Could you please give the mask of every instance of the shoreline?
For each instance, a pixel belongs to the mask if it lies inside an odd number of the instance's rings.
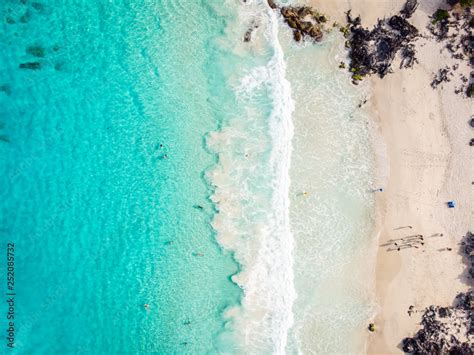
[[[468,160],[468,137],[469,99],[454,94],[454,83],[447,83],[442,90],[429,87],[433,72],[447,64],[451,65],[455,62],[443,51],[438,55],[433,55],[441,50],[443,45],[432,40],[420,39],[417,44],[419,63],[411,70],[397,70],[382,80],[372,76],[373,94],[372,109],[382,137],[386,144],[390,172],[384,194],[377,196],[376,208],[381,214],[379,250],[377,254],[376,281],[376,293],[380,309],[374,321],[379,330],[370,338],[369,353],[400,353],[403,338],[413,335],[418,329],[423,309],[431,305],[450,306],[459,292],[467,291],[469,287],[460,278],[465,268],[462,257],[458,252],[459,243],[469,228],[469,207],[468,194],[462,193],[461,186],[469,187],[468,168],[461,163]],[[425,245],[405,250],[387,252],[393,246],[384,246],[393,240],[414,234],[425,235]],[[429,14],[436,10],[436,4],[431,4],[432,8],[427,11],[418,10],[412,22],[424,33]],[[446,202],[454,198],[459,205],[453,210],[447,209]],[[411,305],[415,311],[410,317],[407,311]],[[457,181],[456,176],[465,176],[464,182]],[[395,229],[408,224],[414,228]],[[436,233],[444,235],[429,238]]]
[[[374,321],[377,332],[368,334],[368,353],[402,353],[401,344],[403,338],[411,336],[418,330],[422,311],[431,305],[450,306],[458,293],[468,290],[469,286],[461,277],[464,273],[465,266],[458,251],[461,238],[469,229],[470,211],[472,207],[467,190],[471,185],[468,168],[470,101],[454,93],[455,83],[444,83],[444,88],[431,89],[432,74],[445,65],[456,63],[436,40],[421,38],[416,43],[419,62],[411,69],[399,69],[394,62],[394,72],[381,79],[375,76],[369,78],[372,92],[365,110],[369,112],[375,126],[373,142],[376,165],[376,181],[384,186],[384,193],[376,195],[376,221],[373,235],[378,237],[375,276],[375,291],[378,307]],[[395,14],[403,8],[405,0],[385,1],[375,6],[373,0],[341,1],[329,4],[320,0],[311,0],[310,4],[330,17],[330,21],[344,22],[345,11],[351,9],[354,16],[361,15],[363,27],[372,27],[378,18]],[[425,35],[430,14],[446,3],[440,0],[422,4],[410,21]],[[415,234],[425,235],[425,245],[403,250],[393,249],[393,240]],[[457,207],[452,210],[447,208],[446,201],[456,199]],[[410,316],[407,311],[413,305],[415,312]],[[439,232],[444,237],[429,237]],[[468,74],[467,65],[459,67]],[[379,147],[379,138],[383,143],[383,148]],[[398,229],[403,226],[413,227]]]

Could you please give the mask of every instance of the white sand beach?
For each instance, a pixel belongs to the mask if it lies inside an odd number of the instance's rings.
[[[457,293],[468,289],[468,285],[462,276],[466,269],[459,252],[461,239],[472,225],[473,198],[471,190],[473,169],[471,148],[468,144],[472,133],[468,123],[473,108],[471,100],[454,94],[455,80],[436,89],[430,87],[433,74],[446,65],[452,65],[453,61],[441,44],[432,39],[421,38],[416,43],[418,62],[413,69],[399,69],[395,65],[394,72],[383,79],[371,76],[372,94],[365,109],[369,111],[377,129],[376,135],[384,144],[374,144],[374,149],[378,149],[377,158],[379,181],[385,192],[376,195],[378,249],[375,274],[378,309],[374,321],[377,330],[369,335],[368,352],[375,354],[402,353],[400,343],[404,337],[411,336],[418,330],[421,312],[415,312],[431,305],[450,306]],[[336,1],[310,0],[311,5],[341,23],[345,23],[345,11],[351,9],[354,16],[361,15],[363,27],[371,26],[380,18],[397,13],[403,6],[405,0],[366,0]],[[446,8],[444,0],[422,2],[410,22],[423,33],[427,33],[428,16],[434,13],[439,6]],[[424,245],[418,244],[418,248],[397,249],[393,244],[397,239],[417,234],[424,236]],[[468,63],[462,63],[458,71],[469,75]],[[457,208],[449,209],[445,203],[450,200],[455,200]],[[415,313],[409,316],[407,311],[410,306],[414,306]]]

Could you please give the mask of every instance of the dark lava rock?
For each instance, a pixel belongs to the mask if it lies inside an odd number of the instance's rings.
[[[252,24],[246,32],[244,36],[244,42],[250,42],[251,40],[253,31],[258,28],[258,27],[259,26],[254,23],[252,23]]]
[[[418,0],[407,0],[401,13],[405,18],[410,18],[416,10],[418,6]]]
[[[450,314],[450,310],[448,308],[444,307],[440,307],[438,310],[438,313],[439,317],[444,318],[449,316]]]
[[[460,0],[447,0],[447,3],[452,6],[453,6],[460,2]]]
[[[446,66],[445,68],[441,68],[435,76],[432,82],[431,83],[431,87],[434,89],[438,87],[440,85],[445,82],[450,82],[450,80],[451,68],[450,68]]]
[[[431,306],[425,309],[421,323],[422,328],[412,337],[403,339],[402,343],[403,351],[410,354],[429,355],[433,354],[440,355],[448,354],[457,355],[474,355],[474,350],[470,341],[474,333],[474,291],[472,288],[470,291],[458,294],[452,307],[441,307]],[[465,258],[469,256],[471,251],[474,250],[474,235],[468,231],[462,243],[465,247],[463,254]],[[467,341],[460,342],[466,338],[457,338],[460,331],[461,323],[467,331]],[[470,266],[474,267],[474,263],[471,259]]]
[[[453,7],[447,9],[443,8],[439,8],[431,16],[431,20],[427,28],[436,41],[443,43],[452,58],[459,61],[463,61],[467,60],[470,67],[474,66],[474,39],[472,31],[474,24],[474,13],[469,5],[474,5],[473,0],[448,1],[446,2]],[[465,97],[472,97],[474,94],[469,86],[470,82],[465,80],[462,75],[460,86],[455,86],[454,92]]]
[[[450,24],[450,14],[448,10],[442,9],[438,9],[431,17],[432,21],[428,28],[433,36],[435,37],[437,41],[440,41],[448,39],[448,35]]]
[[[387,20],[379,20],[376,26],[370,30],[361,26],[361,17],[352,18],[350,10],[346,13],[349,26],[349,56],[351,60],[350,67],[350,71],[359,77],[376,74],[382,78],[392,71],[391,66],[398,53],[400,53],[402,60],[400,67],[405,68],[410,68],[417,62],[416,57],[416,51],[412,42],[418,38],[419,34],[418,30],[407,21],[405,17],[397,15],[393,16]]]
[[[473,128],[474,128],[474,118],[470,118],[472,119],[469,121],[470,126]]]
[[[413,44],[409,44],[401,50],[401,54],[402,58],[400,65],[400,68],[411,68],[415,63],[419,63],[416,57],[416,52],[415,48]]]
[[[388,24],[394,29],[400,32],[401,35],[404,36],[416,37],[418,34],[418,30],[412,25],[404,18],[400,16],[396,15],[394,16],[393,16],[389,19]]]
[[[41,69],[41,63],[37,62],[29,62],[27,63],[21,63],[19,66],[20,69],[27,69],[36,70]]]
[[[244,36],[244,42],[250,42],[251,38],[252,30],[250,29],[248,30],[247,31]]]
[[[402,342],[403,351],[407,353],[415,353],[415,352],[418,348],[418,344],[417,344],[415,339],[411,338],[404,338]]]

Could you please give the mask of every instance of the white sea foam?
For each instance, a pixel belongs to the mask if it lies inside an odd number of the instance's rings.
[[[299,46],[294,43],[290,32],[281,38],[287,64],[287,77],[291,80],[293,98],[296,106],[292,116],[295,124],[293,143],[294,148],[290,173],[292,184],[290,191],[291,205],[290,214],[292,231],[295,240],[294,251],[294,282],[298,297],[293,306],[295,323],[289,333],[287,351],[305,353],[363,353],[367,334],[366,325],[373,312],[374,301],[371,284],[376,246],[373,234],[373,202],[374,194],[369,192],[373,185],[373,153],[371,148],[368,104],[359,108],[370,92],[364,83],[356,87],[350,82],[350,73],[338,69],[339,61],[345,59],[344,39],[337,33],[327,34],[323,42],[310,46]],[[301,191],[306,191],[308,195],[302,196]]]
[[[208,174],[208,179],[215,188],[212,198],[218,210],[212,224],[217,233],[217,238],[222,247],[233,251],[243,270],[232,278],[244,291],[241,307],[226,312],[233,321],[238,349],[244,352],[263,352],[284,353],[287,345],[288,332],[294,322],[292,309],[296,294],[293,283],[293,237],[290,230],[288,193],[290,185],[289,172],[292,148],[293,126],[291,114],[294,109],[290,84],[286,78],[286,65],[283,51],[278,38],[278,17],[264,2],[252,4],[261,12],[259,28],[268,46],[269,57],[264,65],[259,65],[246,71],[235,86],[235,94],[243,109],[243,114],[226,122],[221,130],[210,134],[207,141],[208,147],[219,155],[219,163]]]

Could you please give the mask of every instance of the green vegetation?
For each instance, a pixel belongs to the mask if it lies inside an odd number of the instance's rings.
[[[467,92],[467,96],[472,98],[473,96],[474,98],[474,84],[470,84],[470,86],[468,88]]]
[[[474,0],[461,0],[460,2],[462,7],[474,6]]]
[[[340,32],[342,32],[345,38],[348,38],[350,34],[350,30],[349,30],[348,26],[344,26],[346,27],[340,27]]]
[[[449,12],[447,10],[443,9],[439,9],[434,13],[433,18],[434,16],[434,23],[441,21],[447,20],[450,16]]]
[[[361,81],[363,78],[363,76],[359,74],[355,74],[352,76],[353,80],[357,81]]]

